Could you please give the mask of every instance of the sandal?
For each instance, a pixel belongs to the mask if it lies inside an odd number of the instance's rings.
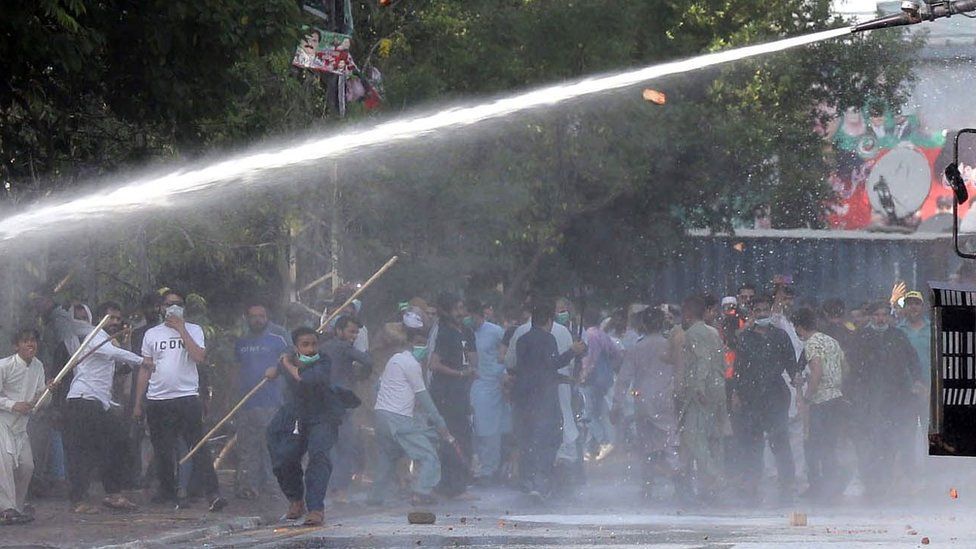
[[[302,517],[305,513],[306,508],[303,501],[298,501],[294,502],[291,502],[288,510],[284,517],[287,520],[296,520]]]
[[[10,508],[0,512],[0,525],[8,525],[23,524],[32,521],[33,517],[21,513],[15,509]]]
[[[324,511],[311,511],[308,512],[302,526],[322,526],[324,523]]]
[[[72,513],[79,514],[90,515],[99,514],[99,509],[93,505],[89,503],[85,502],[81,502],[76,505],[72,508]]]
[[[139,509],[138,506],[120,494],[109,494],[102,500],[102,504],[106,507],[112,509],[128,511],[135,511]]]

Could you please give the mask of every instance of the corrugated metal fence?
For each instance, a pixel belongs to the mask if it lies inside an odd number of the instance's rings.
[[[730,295],[743,283],[753,283],[763,291],[776,275],[792,275],[799,299],[821,300],[837,296],[851,304],[886,298],[895,280],[903,280],[912,289],[926,289],[928,280],[944,280],[959,264],[951,250],[951,238],[947,235],[905,235],[863,232],[746,230],[738,232],[736,236],[693,234],[667,265],[651,275],[652,286],[648,292],[653,302],[675,302],[695,290],[702,289],[717,296]]]

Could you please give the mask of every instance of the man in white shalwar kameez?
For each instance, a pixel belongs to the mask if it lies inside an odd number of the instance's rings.
[[[38,335],[35,330],[20,330],[14,338],[16,354],[0,360],[0,524],[27,522],[31,518],[24,514],[25,499],[34,468],[34,463],[27,431],[30,414],[37,399],[45,389],[45,377],[42,363],[36,357]]]

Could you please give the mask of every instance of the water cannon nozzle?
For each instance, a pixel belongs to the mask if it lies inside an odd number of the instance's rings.
[[[882,29],[892,27],[912,25],[941,18],[948,18],[955,14],[976,11],[976,0],[925,0],[924,6],[916,0],[904,0],[901,5],[901,12],[855,25],[852,28],[852,32],[857,32]]]

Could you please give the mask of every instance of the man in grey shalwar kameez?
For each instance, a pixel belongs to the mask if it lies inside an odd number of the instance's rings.
[[[677,470],[678,433],[674,402],[675,386],[674,381],[675,367],[665,361],[669,346],[668,340],[663,336],[664,314],[660,309],[650,308],[641,313],[637,329],[639,335],[636,342],[626,354],[621,370],[616,381],[614,403],[623,403],[628,391],[634,396],[635,409],[636,443],[642,463],[644,497],[650,497],[655,478],[664,475],[671,478]],[[619,415],[619,407],[614,410],[615,420]]]

